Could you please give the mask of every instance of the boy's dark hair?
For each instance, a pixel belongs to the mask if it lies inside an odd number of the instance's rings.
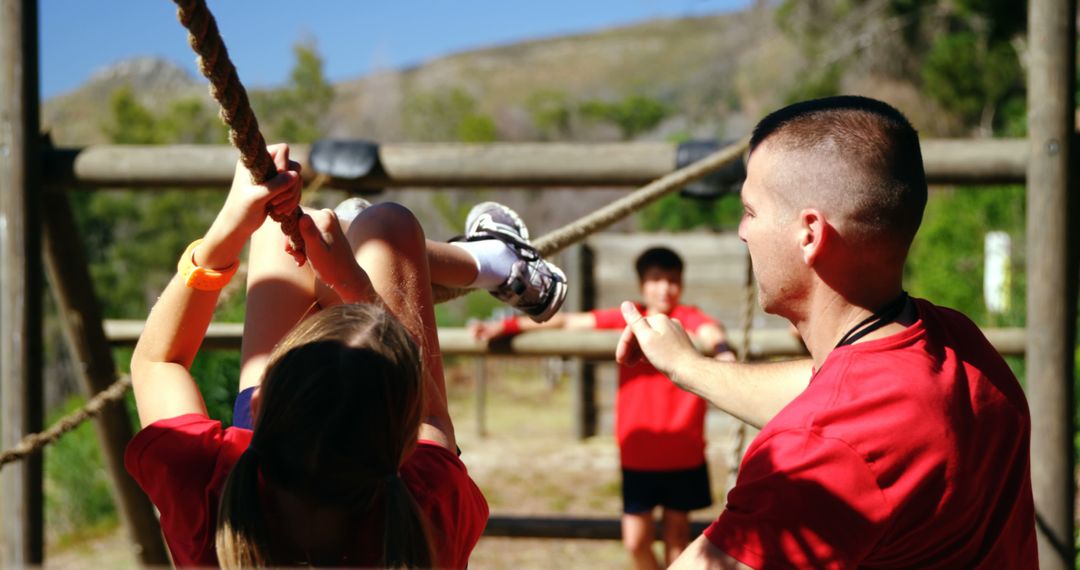
[[[649,268],[656,267],[666,270],[672,270],[677,271],[681,274],[684,267],[683,261],[679,255],[669,248],[663,247],[653,247],[642,253],[637,259],[635,263],[635,267],[639,280],[642,281],[645,273]]]

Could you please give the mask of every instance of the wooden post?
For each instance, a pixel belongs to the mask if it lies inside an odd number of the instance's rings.
[[[571,362],[570,373],[574,386],[573,406],[574,420],[574,432],[580,440],[597,434],[597,409],[595,364],[583,358],[576,358]],[[568,310],[577,311],[586,311],[595,308],[595,288],[593,270],[593,253],[587,245],[581,244],[567,251],[565,267],[570,268],[570,286],[565,304]]]
[[[482,438],[487,436],[486,423],[486,402],[487,388],[486,359],[483,355],[474,358],[475,364],[476,394],[476,425],[477,435]]]
[[[58,306],[65,337],[70,347],[81,382],[88,397],[105,389],[117,379],[116,368],[109,343],[102,324],[102,316],[73,214],[66,194],[49,192],[44,199],[45,224],[44,251],[45,264]],[[131,419],[123,400],[106,406],[96,418],[97,433],[104,460],[113,481],[113,495],[137,556],[144,566],[168,566],[169,560],[162,539],[159,525],[151,503],[136,483],[127,473],[124,466],[124,451],[133,434]]]
[[[0,448],[9,449],[29,433],[40,431],[43,421],[41,294],[42,280],[40,258],[38,136],[37,0],[0,0],[0,401],[3,407],[0,416]],[[0,566],[14,569],[43,563],[43,526],[42,455],[37,453],[0,471],[0,522],[3,532],[3,549]]]
[[[1069,219],[1077,200],[1069,196],[1073,181],[1070,163],[1073,148],[1076,17],[1076,0],[1031,0],[1029,4],[1028,102],[1029,158],[1027,169],[1027,344],[1026,379],[1032,419],[1032,480],[1036,510],[1040,564],[1043,569],[1074,569],[1074,530],[1073,389],[1076,306],[1076,265],[1075,238],[1070,238]]]

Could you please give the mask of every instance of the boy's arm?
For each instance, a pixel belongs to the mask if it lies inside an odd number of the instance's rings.
[[[596,328],[596,317],[590,312],[560,312],[544,323],[537,323],[525,316],[514,316],[502,320],[484,321],[471,324],[469,328],[476,339],[483,341],[533,330],[555,329],[578,330],[590,330]]]
[[[706,353],[715,357],[721,360],[733,360],[734,353],[733,347],[729,346],[727,339],[726,331],[722,324],[718,322],[709,322],[698,327],[693,336],[697,339],[699,344],[705,349]]]

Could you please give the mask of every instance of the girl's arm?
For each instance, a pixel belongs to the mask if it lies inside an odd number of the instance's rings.
[[[184,276],[177,274],[170,282],[149,315],[132,357],[131,374],[141,426],[146,426],[156,421],[192,413],[206,415],[205,405],[189,370],[211,321],[224,280],[220,280],[207,291],[190,286]],[[279,175],[264,185],[251,185],[249,172],[239,164],[226,202],[201,242],[187,254],[195,267],[226,272],[234,271],[241,251],[250,236],[262,223],[269,207],[282,214],[291,213],[298,205],[300,193],[299,165],[289,162],[287,145],[275,145],[269,149],[279,171]]]

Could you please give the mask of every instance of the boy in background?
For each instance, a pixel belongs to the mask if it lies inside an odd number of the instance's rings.
[[[675,560],[689,543],[689,511],[710,506],[712,502],[705,452],[705,400],[680,389],[644,359],[635,365],[619,365],[615,432],[620,451],[624,513],[622,517],[623,544],[632,556],[636,568],[650,569],[659,567],[651,548],[655,538],[653,510],[661,507],[665,565]],[[661,314],[679,321],[709,353],[723,359],[735,360],[726,343],[723,326],[695,307],[681,304],[684,263],[670,248],[654,247],[640,255],[635,264],[642,299],[637,305],[642,314]],[[536,323],[525,316],[473,324],[474,336],[483,340],[539,329],[623,330],[626,324],[619,307],[576,313],[558,313],[545,323]]]

